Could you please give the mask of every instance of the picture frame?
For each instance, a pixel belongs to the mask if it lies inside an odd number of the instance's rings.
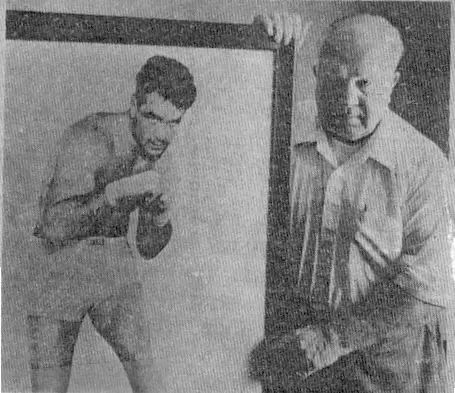
[[[27,389],[27,337],[24,329],[27,283],[31,273],[23,266],[35,262],[32,229],[37,210],[38,180],[45,175],[44,158],[49,158],[63,130],[85,114],[99,110],[116,110],[130,95],[134,86],[134,75],[149,53],[156,51],[191,62],[190,71],[200,63],[196,82],[199,100],[181,148],[193,151],[202,145],[205,156],[187,154],[185,164],[194,169],[178,173],[191,190],[189,200],[194,201],[199,198],[210,206],[194,208],[189,215],[182,206],[175,227],[177,241],[169,245],[161,258],[144,268],[145,274],[162,275],[161,281],[155,276],[148,296],[159,341],[158,359],[172,390],[217,391],[259,391],[260,386],[248,378],[248,357],[255,344],[270,331],[275,315],[266,312],[279,294],[280,283],[274,281],[282,260],[289,222],[289,180],[293,90],[293,46],[279,46],[257,25],[235,24],[7,10],[6,16],[6,75],[4,169],[4,296],[3,306],[6,346],[2,349],[4,360],[4,388]],[[80,391],[97,386],[100,373],[91,366],[106,361],[105,374],[113,358],[105,347],[94,346],[88,328],[82,331],[82,343],[78,348],[70,390]],[[237,132],[232,138],[219,136],[224,126],[230,130],[242,125],[250,131]],[[191,138],[191,130],[208,130],[216,125],[217,116],[222,123],[216,131]],[[173,255],[186,247],[199,255],[199,260]],[[185,328],[204,336],[188,343],[188,336],[178,331]],[[238,115],[231,121],[225,117],[229,99]],[[226,167],[235,165],[225,180],[216,178]],[[209,102],[215,90],[222,93],[223,102]],[[177,223],[192,221],[198,224],[184,230]],[[199,172],[191,162],[202,163],[206,169]],[[212,82],[200,87],[197,82],[209,77]],[[192,184],[187,175],[195,175],[197,184]],[[230,70],[234,73],[223,79],[220,75]],[[234,97],[231,82],[240,94]],[[117,365],[109,369],[115,378]],[[223,71],[212,73],[214,64]],[[208,168],[213,164],[218,169],[211,173]],[[207,173],[212,183],[202,181]],[[215,247],[209,256],[205,247]],[[203,119],[208,119],[208,126],[201,126]],[[253,112],[265,117],[251,118]],[[254,238],[256,243],[248,245],[249,238]],[[225,191],[218,194],[216,184]],[[259,200],[260,208],[251,210]],[[218,247],[223,240],[230,245]],[[216,200],[220,201],[220,212],[216,207]],[[224,254],[216,259],[218,249]],[[122,381],[115,386],[122,391]],[[237,206],[238,213],[229,214]],[[219,159],[225,163],[217,167]]]

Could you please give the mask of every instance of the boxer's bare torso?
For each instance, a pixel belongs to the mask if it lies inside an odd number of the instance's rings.
[[[64,244],[67,240],[81,239],[93,236],[115,237],[126,236],[128,229],[129,215],[137,206],[137,198],[124,198],[119,204],[112,206],[106,203],[104,193],[106,185],[137,173],[152,170],[155,164],[142,158],[130,129],[130,115],[126,112],[115,114],[99,113],[86,117],[69,128],[60,141],[57,157],[49,177],[45,183],[40,201],[40,218],[34,234],[57,244]],[[156,210],[139,207],[140,217],[140,232],[144,235]]]

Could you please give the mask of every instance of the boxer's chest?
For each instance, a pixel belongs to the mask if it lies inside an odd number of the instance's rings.
[[[103,164],[98,169],[96,174],[97,182],[104,185],[122,178],[130,176],[137,173],[152,169],[153,164],[142,158],[138,152],[137,146],[127,125],[120,121],[120,124],[113,124],[109,130],[110,141],[109,146],[109,154]]]

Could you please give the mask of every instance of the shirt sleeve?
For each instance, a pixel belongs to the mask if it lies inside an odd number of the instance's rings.
[[[397,275],[378,282],[361,304],[360,303],[340,314],[325,327],[340,344],[340,354],[352,352],[380,342],[396,334],[400,334],[408,328],[422,323],[426,310],[430,307],[445,307],[453,297],[453,283],[450,272],[449,220],[446,183],[448,166],[444,158],[436,156],[434,160],[427,160],[414,177],[409,179],[408,196],[405,201],[403,227],[403,245],[401,254],[394,263],[399,267]]]
[[[362,301],[340,312],[327,324],[318,325],[313,328],[325,331],[323,337],[336,343],[335,347],[339,356],[377,344],[409,330],[414,326],[424,323],[424,319],[430,309],[446,307],[453,298],[453,281],[451,277],[451,266],[449,236],[449,205],[447,185],[449,166],[444,157],[435,151],[436,154],[424,157],[408,180],[408,185],[403,207],[403,241],[400,255],[392,262],[397,267],[395,274],[377,282]]]
[[[421,300],[437,305],[446,306],[452,297],[453,285],[451,278],[451,266],[449,236],[449,225],[448,186],[447,182],[449,169],[447,160],[441,155],[437,154],[422,161],[414,177],[410,180],[407,200],[405,201],[403,223],[403,245],[401,254],[397,262],[400,272],[396,278],[395,282],[409,293]]]
[[[319,349],[314,354],[321,364],[319,368],[327,367],[341,356],[395,339],[399,339],[408,334],[412,334],[413,330],[417,327],[430,322],[432,315],[441,308],[421,301],[411,295],[390,280],[377,283],[371,292],[369,298],[349,310],[345,310],[332,320],[326,324],[311,325],[303,329],[297,329],[296,334],[308,344],[308,333],[314,333],[310,336],[315,343],[311,343]]]

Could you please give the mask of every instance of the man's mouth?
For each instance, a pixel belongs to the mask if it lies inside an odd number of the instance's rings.
[[[362,124],[362,122],[360,116],[346,116],[346,122],[348,125],[355,126]]]
[[[151,149],[158,150],[162,150],[166,148],[166,144],[162,143],[156,142],[150,140],[145,143],[145,145],[146,147]]]
[[[361,121],[363,117],[361,114],[355,115],[349,115],[345,113],[332,113],[332,114],[331,118],[335,120],[337,122],[349,122],[347,123]]]
[[[342,123],[353,126],[362,124],[364,116],[363,115],[362,111],[358,108],[347,108],[344,110],[333,113],[335,118],[337,122]]]

